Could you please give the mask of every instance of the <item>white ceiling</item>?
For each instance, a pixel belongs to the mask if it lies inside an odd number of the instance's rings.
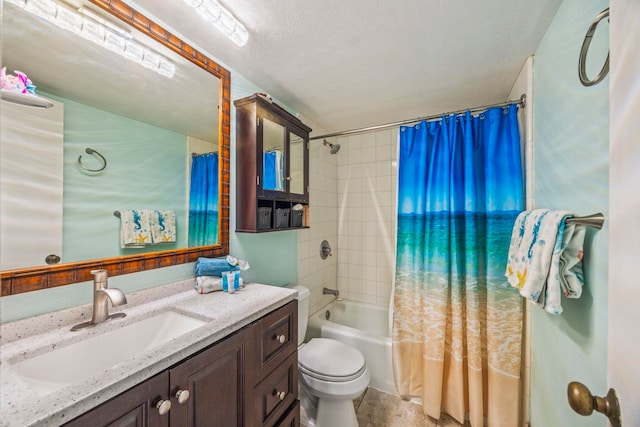
[[[310,121],[323,132],[332,132],[385,123],[497,102],[505,100],[526,58],[534,52],[560,4],[561,0],[313,0],[220,0],[246,27],[250,34],[247,46],[238,47],[205,22],[182,0],[136,0],[130,2],[200,49],[216,58]]]

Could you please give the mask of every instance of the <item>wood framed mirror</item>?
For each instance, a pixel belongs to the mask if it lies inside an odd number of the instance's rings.
[[[118,256],[88,257],[93,259],[70,259],[62,256],[62,263],[54,265],[40,265],[0,270],[1,296],[17,294],[92,280],[91,270],[107,269],[109,276],[114,276],[181,264],[195,261],[199,257],[214,257],[227,255],[229,251],[230,135],[230,72],[158,24],[126,4],[121,0],[87,0],[85,3],[108,18],[107,21],[115,21],[134,32],[145,36],[157,46],[156,50],[164,49],[217,79],[217,99],[210,99],[215,117],[210,121],[217,124],[218,179],[218,227],[217,244],[193,247],[179,247],[163,250],[161,245],[148,247],[150,251],[131,254],[120,252]],[[114,239],[118,239],[119,220],[110,213],[110,228],[116,227]],[[103,49],[95,45],[97,59],[86,59],[100,64]],[[199,88],[193,87],[193,92],[184,91],[184,98],[194,97]],[[131,186],[136,186],[136,178],[131,178]],[[162,102],[171,107],[175,101]],[[91,160],[91,155],[85,154],[83,159]],[[171,122],[171,117],[167,116],[162,119]],[[5,4],[5,14],[11,5]],[[75,76],[62,76],[72,80]],[[3,44],[5,27],[3,22]],[[60,56],[64,56],[63,52],[56,52]],[[117,210],[119,206],[114,206],[113,211]],[[145,85],[141,80],[138,85]],[[162,207],[151,207],[156,210]],[[3,45],[3,55],[6,49]],[[150,98],[149,103],[155,102]],[[29,74],[28,70],[21,70]]]

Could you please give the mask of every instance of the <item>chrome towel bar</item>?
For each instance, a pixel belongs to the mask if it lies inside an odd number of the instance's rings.
[[[598,213],[587,216],[567,218],[564,223],[570,224],[583,225],[599,229],[601,229],[604,223],[604,215],[601,213]]]

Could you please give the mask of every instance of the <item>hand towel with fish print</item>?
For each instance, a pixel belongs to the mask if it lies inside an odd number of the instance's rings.
[[[574,216],[571,212],[545,209],[521,212],[514,225],[505,275],[512,286],[518,288],[522,296],[541,306],[548,312],[554,314],[562,314],[561,295],[577,299],[580,296],[584,280],[582,270],[582,250],[586,227],[572,224],[565,224],[565,219]]]
[[[176,217],[174,212],[170,210],[154,210],[151,216],[151,229],[153,242],[154,244],[165,243],[172,243],[176,241]]]
[[[121,240],[120,238],[121,248],[140,248],[152,243],[152,239],[150,225],[150,219],[152,211],[148,210],[120,210],[121,226]]]

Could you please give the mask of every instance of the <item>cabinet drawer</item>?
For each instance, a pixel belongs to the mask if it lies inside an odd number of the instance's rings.
[[[300,401],[296,400],[294,404],[281,420],[279,420],[275,425],[277,427],[300,427]]]
[[[257,335],[255,341],[259,346],[258,352],[256,350],[257,383],[279,365],[293,352],[297,350],[298,308],[297,300],[295,300],[276,310],[260,321],[256,331]]]
[[[298,394],[298,379],[297,352],[295,352],[286,359],[282,365],[277,368],[255,387],[254,392],[254,405],[256,425],[268,426],[270,427],[275,425],[290,406],[297,400]]]

